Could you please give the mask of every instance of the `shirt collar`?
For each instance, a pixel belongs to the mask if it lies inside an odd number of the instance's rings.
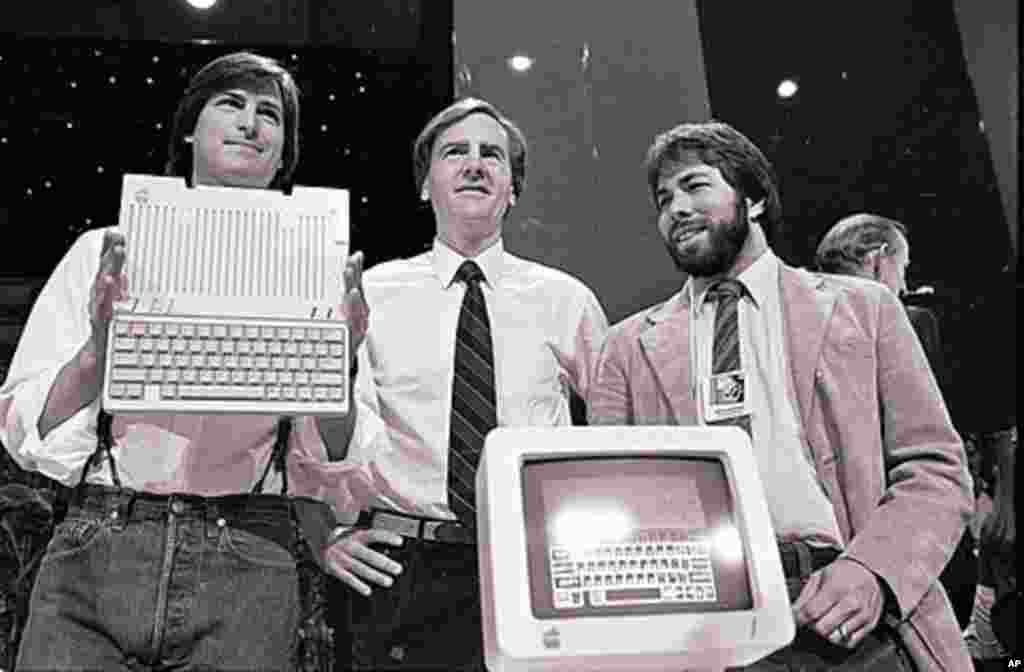
[[[439,237],[435,237],[433,244],[433,261],[434,273],[443,288],[449,287],[454,281],[455,275],[466,258],[444,243]],[[500,281],[502,273],[504,255],[503,240],[499,237],[496,242],[478,255],[472,259],[480,268],[484,276],[484,282],[493,290]]]
[[[779,260],[770,249],[766,249],[753,263],[736,278],[744,284],[747,294],[756,308],[760,308],[764,306],[774,288],[777,287],[779,270]],[[707,291],[707,286],[695,299],[697,307],[704,306],[704,297]],[[687,283],[692,288],[689,278]],[[685,295],[689,295],[688,290]]]

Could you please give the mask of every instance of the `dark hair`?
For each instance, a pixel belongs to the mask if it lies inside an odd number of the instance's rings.
[[[727,183],[744,197],[756,202],[764,200],[764,211],[760,223],[769,239],[781,223],[782,209],[773,168],[765,156],[752,141],[728,124],[712,120],[704,123],[684,123],[658,135],[647,152],[645,166],[652,200],[657,207],[657,191],[662,172],[667,166],[685,161],[688,152],[693,152],[700,161],[719,170]]]
[[[1008,547],[1012,547],[1015,541],[1015,454],[1017,447],[1017,428],[1015,426],[1009,429],[994,433],[989,437],[986,448],[992,451],[997,470],[995,474],[995,491],[992,511],[985,519],[980,536],[988,545]]]
[[[907,234],[906,227],[898,221],[867,213],[859,213],[841,219],[826,233],[817,248],[815,262],[819,270],[824,272],[851,275],[863,275],[863,261],[870,252],[880,250],[888,256],[896,253],[903,247],[899,237]]]
[[[284,141],[281,166],[270,183],[269,189],[289,189],[299,159],[299,90],[291,74],[274,59],[247,52],[238,52],[219,57],[208,63],[193,76],[174,114],[165,169],[166,174],[191,178],[193,158],[192,146],[184,139],[194,131],[200,112],[212,96],[232,88],[265,85],[272,82],[277,88],[283,105],[284,121]]]
[[[413,158],[415,185],[418,191],[422,189],[430,168],[432,151],[437,138],[449,128],[472,114],[480,113],[488,115],[497,121],[508,135],[513,192],[517,198],[521,195],[525,184],[527,146],[525,136],[515,123],[506,117],[492,104],[476,98],[464,98],[454,103],[437,114],[427,123],[415,141],[413,149]]]

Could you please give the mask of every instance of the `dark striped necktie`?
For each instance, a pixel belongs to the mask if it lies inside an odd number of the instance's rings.
[[[733,279],[725,279],[712,284],[706,292],[705,301],[715,301],[717,305],[715,316],[712,358],[712,375],[742,369],[738,323],[738,306],[745,289],[741,281]],[[735,425],[742,428],[751,436],[750,415],[744,415],[710,423],[714,425]]]
[[[448,490],[450,508],[464,524],[475,525],[475,476],[486,434],[497,425],[492,337],[485,302],[479,283],[485,278],[476,262],[467,260],[463,262],[454,279],[467,285],[458,321],[455,346],[450,439],[450,448],[448,458]]]

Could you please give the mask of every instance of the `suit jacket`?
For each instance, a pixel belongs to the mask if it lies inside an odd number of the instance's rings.
[[[953,427],[923,349],[898,298],[880,284],[858,278],[810,273],[781,264],[779,280],[791,384],[789,388],[818,477],[834,508],[846,547],[843,554],[872,570],[891,590],[899,616],[898,630],[920,670],[968,671],[972,666],[949,601],[937,578],[954,551],[973,510],[972,486],[961,439]],[[632,316],[612,327],[598,360],[596,375],[587,402],[591,424],[698,425],[698,408],[690,396],[690,317],[688,293],[685,289],[663,303]]]

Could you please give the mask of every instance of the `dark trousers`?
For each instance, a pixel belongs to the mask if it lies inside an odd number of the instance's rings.
[[[798,628],[793,643],[748,666],[730,669],[748,672],[915,672],[915,667],[894,629],[883,621],[853,650],[836,645],[807,628]],[[795,542],[782,544],[780,548],[790,601],[795,601],[812,573],[831,562],[836,555],[835,551],[812,550],[805,544]]]
[[[57,529],[43,559],[32,595],[29,619],[19,653],[18,671],[91,670],[286,670],[291,668],[299,616],[299,595],[296,565],[291,549],[295,535],[286,498],[275,495],[235,495],[216,497],[150,495],[112,488],[87,485]]]
[[[372,596],[364,597],[338,581],[332,607],[336,617],[337,671],[381,671],[484,672],[477,553],[475,545],[453,544],[406,538],[401,548],[378,548],[404,567],[391,588],[373,587]]]

